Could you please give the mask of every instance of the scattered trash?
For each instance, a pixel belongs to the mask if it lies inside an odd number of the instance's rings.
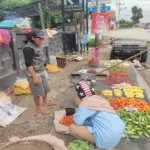
[[[1,115],[0,120],[0,126],[5,127],[15,120],[18,116],[24,112],[26,108],[22,108],[15,105],[10,102],[6,99],[2,97],[0,100],[0,117]]]
[[[67,55],[67,60],[70,61],[82,61],[84,59],[82,57],[75,55]]]

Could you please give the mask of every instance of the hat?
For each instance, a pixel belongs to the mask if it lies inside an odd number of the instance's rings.
[[[77,84],[76,83],[75,89],[79,98],[82,99],[85,97],[93,95],[95,95],[95,89],[94,88],[89,81],[83,81],[85,80],[81,81]]]
[[[29,33],[29,37],[40,38],[46,38],[47,37],[45,33],[43,32],[45,31],[39,30],[33,30]]]

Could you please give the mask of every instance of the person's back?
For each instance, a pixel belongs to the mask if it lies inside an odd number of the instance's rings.
[[[87,126],[87,127],[90,132],[90,133],[94,134],[96,146],[100,148],[104,148],[103,147],[107,149],[113,147],[114,147],[117,145],[123,134],[125,126],[123,122],[119,117],[117,114],[114,114],[106,112],[102,112],[94,110],[91,110],[83,107],[79,107],[77,112],[74,116],[74,120],[76,124],[80,124],[80,117],[84,116],[83,119],[87,116],[88,119],[85,120],[84,125]]]
[[[116,147],[116,146],[119,142],[123,134],[125,128],[125,124],[123,122],[119,117],[116,112],[112,107],[107,100],[100,96],[96,95],[95,96],[95,92],[94,88],[90,82],[84,81],[80,81],[75,87],[76,92],[75,93],[76,102],[78,102],[78,106],[79,106],[76,112],[73,117],[75,123],[70,126],[70,131],[72,135],[81,140],[85,140],[90,142],[91,143],[95,143],[98,148],[104,149],[108,149]]]

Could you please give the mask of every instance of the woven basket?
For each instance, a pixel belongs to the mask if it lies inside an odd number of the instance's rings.
[[[56,58],[57,60],[57,66],[61,68],[64,68],[66,64],[66,58],[58,58],[60,57]]]
[[[22,141],[18,141],[11,143],[8,144],[3,147],[0,148],[0,150],[54,150],[50,144],[44,141],[36,140],[24,140]]]

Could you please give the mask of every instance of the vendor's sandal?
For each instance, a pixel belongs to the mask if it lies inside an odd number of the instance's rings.
[[[36,110],[37,113],[42,113],[40,114],[47,115],[51,113],[47,110],[42,109],[40,110]]]
[[[43,106],[53,106],[58,104],[54,101],[50,101],[46,103],[43,103]]]

